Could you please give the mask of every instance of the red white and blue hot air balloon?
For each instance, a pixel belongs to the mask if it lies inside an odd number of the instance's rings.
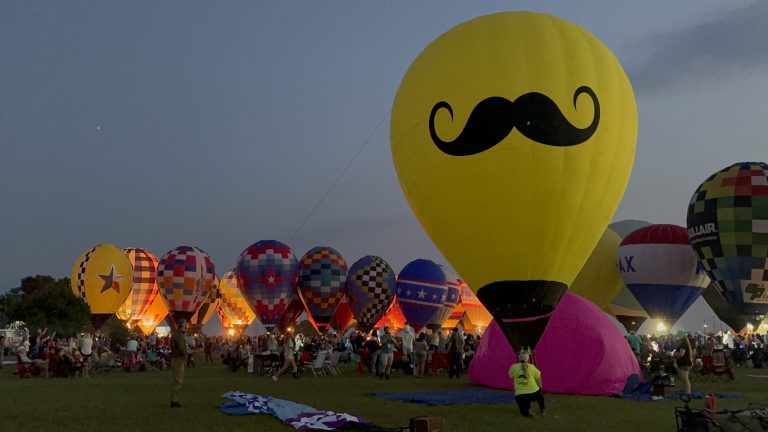
[[[299,272],[299,264],[291,248],[280,242],[272,240],[261,240],[246,248],[239,256],[236,268],[238,278],[242,292],[255,313],[266,328],[271,331],[275,326],[288,305],[297,293],[296,288]]]
[[[690,243],[688,232],[685,228],[676,225],[658,224],[638,229],[624,238],[617,251],[617,264],[621,278],[651,318],[665,320],[671,325],[679,319],[701,294],[709,283],[709,279],[705,273]]]
[[[448,270],[441,265],[438,266],[444,271],[446,278],[447,293],[442,307],[427,324],[427,327],[434,330],[442,328],[443,325],[450,316],[456,307],[460,299],[460,279],[457,274]]]
[[[409,324],[417,331],[430,322],[443,307],[448,291],[446,274],[439,265],[429,260],[423,259],[417,259],[406,265],[399,274],[397,281],[397,297],[402,311]]]

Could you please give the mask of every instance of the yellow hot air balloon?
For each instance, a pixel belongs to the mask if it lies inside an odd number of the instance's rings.
[[[219,308],[227,321],[230,325],[227,327],[234,326],[242,328],[247,327],[257,317],[242,293],[235,270],[233,269],[225,274],[219,283],[220,301]]]
[[[73,267],[71,277],[71,287],[74,293],[85,301],[90,307],[93,325],[97,330],[111,316],[118,310],[130,293],[133,283],[133,270],[130,262],[120,249],[110,244],[99,244],[83,252],[78,258]]]
[[[622,241],[621,237],[610,228],[606,229],[592,253],[569,289],[573,293],[581,296],[591,301],[603,310],[618,293],[624,285],[618,271],[616,264],[616,256],[617,250]]]
[[[554,16],[531,12],[507,12],[480,17],[456,26],[431,43],[413,62],[402,81],[393,105],[391,123],[391,152],[401,186],[409,204],[431,239],[498,321],[513,346],[535,346],[556,304],[585,262],[611,218],[625,190],[633,162],[637,129],[637,109],[631,85],[618,61],[607,47],[583,28]]]
[[[145,336],[148,336],[152,334],[157,326],[162,322],[169,313],[168,308],[162,296],[155,296],[148,306],[145,312],[137,319],[137,324]]]

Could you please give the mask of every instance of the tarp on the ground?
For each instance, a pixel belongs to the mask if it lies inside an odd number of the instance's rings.
[[[233,401],[226,402],[220,407],[223,412],[233,415],[243,415],[247,413],[272,415],[278,418],[288,425],[300,430],[334,430],[350,423],[363,425],[367,423],[364,419],[345,413],[337,413],[329,411],[321,411],[309,406],[295,403],[290,401],[234,391],[226,393],[222,396]],[[241,405],[240,409],[231,403],[233,402]]]
[[[432,406],[449,405],[484,404],[515,404],[514,392],[503,390],[477,389],[463,389],[460,390],[426,391],[404,392],[379,392],[369,393],[369,395],[391,400],[414,403],[419,403]]]
[[[628,377],[634,373],[640,375],[640,367],[626,340],[611,319],[593,303],[572,293],[566,293],[557,307],[535,351],[535,361],[542,374],[543,391],[554,393],[590,395],[616,395],[622,393]],[[483,336],[470,366],[469,375],[473,383],[493,388],[514,389],[514,382],[507,374],[510,367],[518,359],[498,325],[494,322]]]

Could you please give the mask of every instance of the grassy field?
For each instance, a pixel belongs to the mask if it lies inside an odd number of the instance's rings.
[[[421,380],[400,375],[387,382],[369,376],[360,376],[349,366],[343,368],[344,376],[315,378],[310,375],[295,380],[288,377],[274,383],[270,378],[241,372],[232,373],[221,365],[204,365],[198,360],[197,368],[188,370],[183,392],[182,409],[169,409],[168,395],[171,376],[169,372],[122,373],[118,371],[92,374],[91,378],[21,379],[12,374],[16,367],[6,365],[0,372],[0,430],[11,432],[36,431],[202,431],[207,430],[246,431],[293,431],[274,417],[258,415],[235,417],[222,414],[218,408],[226,391],[235,390],[281,398],[323,409],[357,414],[381,426],[394,427],[407,425],[410,417],[421,415],[445,417],[448,431],[503,431],[525,427],[540,431],[675,431],[674,407],[680,402],[636,402],[607,397],[586,397],[559,395],[546,395],[550,401],[546,418],[522,419],[514,405],[465,405],[433,407],[384,400],[364,395],[373,391],[411,391],[467,388],[471,386],[469,379],[450,380],[444,375]],[[736,392],[743,394],[741,399],[719,401],[720,409],[739,409],[751,402],[768,403],[768,379],[748,378],[745,374],[768,375],[767,369],[741,369],[735,382],[694,382],[694,388],[705,391]],[[701,408],[704,402],[694,401],[694,408]]]

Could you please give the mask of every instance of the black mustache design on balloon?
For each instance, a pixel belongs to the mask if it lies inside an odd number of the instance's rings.
[[[590,125],[582,129],[573,126],[564,116],[554,101],[542,93],[534,92],[523,94],[513,101],[501,97],[495,96],[484,99],[473,109],[464,128],[457,138],[449,142],[440,139],[435,129],[434,120],[436,113],[442,109],[446,109],[453,120],[453,110],[447,102],[441,101],[433,106],[429,120],[429,129],[432,141],[443,152],[452,156],[469,156],[488,150],[502,141],[516,126],[522,135],[534,141],[545,145],[561,147],[577,145],[589,139],[597,129],[600,118],[600,107],[598,99],[593,90],[587,86],[582,86],[575,90],[573,98],[574,107],[579,96],[584,92],[591,97],[594,109],[593,119]]]

